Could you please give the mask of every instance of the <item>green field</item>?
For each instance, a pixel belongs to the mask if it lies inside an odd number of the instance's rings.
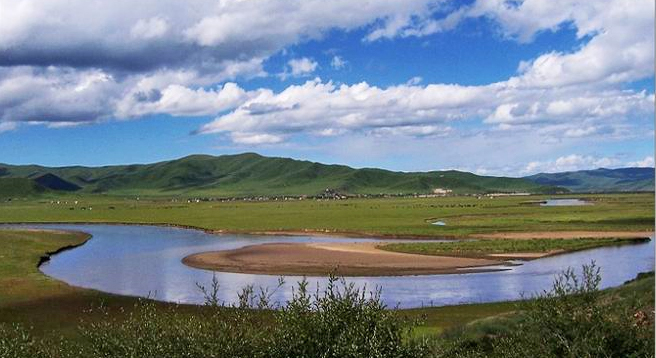
[[[427,255],[440,255],[464,257],[483,257],[492,254],[570,252],[606,246],[629,244],[644,241],[642,240],[628,239],[600,238],[598,239],[541,239],[519,240],[506,239],[433,243],[400,243],[388,244],[377,246],[381,249],[391,251]]]
[[[82,233],[67,233],[51,231],[5,230],[0,230],[0,238],[2,263],[0,267],[0,284],[3,288],[0,292],[0,305],[19,304],[31,299],[40,299],[46,297],[51,297],[55,294],[66,294],[77,290],[55,280],[49,278],[40,273],[37,268],[37,264],[42,256],[63,248],[76,246],[85,243],[89,235]]]
[[[489,198],[467,197],[325,200],[268,201],[264,202],[237,201],[223,202],[189,202],[184,199],[167,199],[136,197],[113,197],[97,195],[65,196],[48,199],[16,200],[0,203],[0,222],[72,222],[169,224],[240,233],[280,231],[323,232],[340,234],[439,237],[464,237],[468,235],[502,232],[563,231],[582,230],[605,231],[652,231],[654,226],[654,193],[634,194],[566,195],[589,200],[593,205],[565,207],[542,207],[525,203],[557,196],[545,196]],[[430,225],[435,220],[445,221],[446,226]]]
[[[84,310],[97,306],[104,302],[115,308],[122,307],[129,307],[135,303],[135,299],[106,294],[91,290],[76,288],[43,275],[37,268],[40,259],[47,254],[66,247],[80,245],[88,239],[88,235],[81,233],[62,233],[47,231],[7,230],[2,229],[0,235],[0,322],[9,323],[19,323],[32,328],[40,334],[68,335],[73,333],[79,321],[84,315]]]

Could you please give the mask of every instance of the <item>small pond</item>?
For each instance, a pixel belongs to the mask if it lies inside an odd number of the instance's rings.
[[[540,203],[540,206],[576,206],[591,205],[591,203],[581,199],[549,199],[545,201]]]

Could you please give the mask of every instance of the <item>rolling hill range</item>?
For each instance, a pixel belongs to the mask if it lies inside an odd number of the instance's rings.
[[[537,184],[563,187],[575,192],[599,192],[622,191],[654,191],[654,168],[632,168],[610,169],[601,168],[594,170],[587,170],[557,173],[542,173],[526,177],[525,178]]]
[[[479,176],[471,173],[457,171],[397,172],[379,169],[357,169],[340,165],[330,165],[284,158],[265,157],[252,153],[220,156],[194,155],[175,160],[149,164],[90,167],[77,166],[52,168],[34,165],[17,166],[0,164],[0,180],[22,178],[21,190],[16,189],[15,195],[68,192],[113,194],[118,195],[184,195],[224,197],[232,196],[279,195],[315,195],[329,189],[346,194],[369,194],[428,193],[437,188],[450,189],[457,194],[474,193],[507,192],[551,193],[564,190],[551,185],[539,184],[529,180],[518,178]],[[11,186],[7,184],[4,196],[11,195]]]

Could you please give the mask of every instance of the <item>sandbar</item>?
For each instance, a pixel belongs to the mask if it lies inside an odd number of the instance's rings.
[[[324,276],[332,273],[339,276],[388,276],[462,273],[461,268],[480,268],[480,270],[469,270],[465,272],[474,272],[499,270],[498,265],[503,265],[505,261],[480,258],[473,258],[423,255],[391,252],[378,249],[379,241],[369,243],[276,243],[252,245],[233,250],[215,251],[193,254],[184,258],[183,263],[192,267],[216,271],[259,274]],[[498,266],[493,269],[484,266]]]

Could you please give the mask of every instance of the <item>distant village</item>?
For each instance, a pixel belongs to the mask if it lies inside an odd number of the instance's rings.
[[[435,188],[429,193],[400,193],[392,194],[388,193],[372,194],[346,194],[329,188],[316,195],[306,195],[258,196],[236,197],[221,198],[209,197],[195,197],[186,199],[187,203],[214,201],[223,202],[246,201],[289,201],[312,200],[320,201],[323,200],[341,200],[365,198],[432,198],[452,196],[456,196],[451,189],[439,188]],[[500,193],[474,194],[459,194],[465,196],[474,196],[479,199],[486,198],[492,199],[497,197],[512,196],[528,196],[532,193],[523,192]],[[178,199],[172,199],[172,201],[178,201]]]
[[[473,196],[479,199],[487,198],[492,199],[499,197],[516,196],[528,196],[533,194],[526,192],[519,192],[475,194],[455,194],[452,189],[440,188],[435,188],[429,193],[397,193],[361,194],[346,194],[333,189],[328,188],[316,195],[270,195],[223,197],[207,197],[203,196],[183,198],[173,198],[169,200],[172,202],[184,202],[189,203],[212,202],[226,202],[247,201],[254,202],[277,201],[292,201],[313,200],[317,201],[330,200],[340,200],[370,198],[433,198],[453,196]],[[49,204],[58,205],[67,205],[72,204],[78,206],[78,200],[51,200]],[[92,210],[92,207],[81,206],[77,209],[84,210]],[[138,202],[141,198],[138,196],[133,198]],[[3,200],[6,202],[12,202],[11,198]],[[73,206],[69,209],[74,210]],[[115,209],[111,206],[110,209]]]

